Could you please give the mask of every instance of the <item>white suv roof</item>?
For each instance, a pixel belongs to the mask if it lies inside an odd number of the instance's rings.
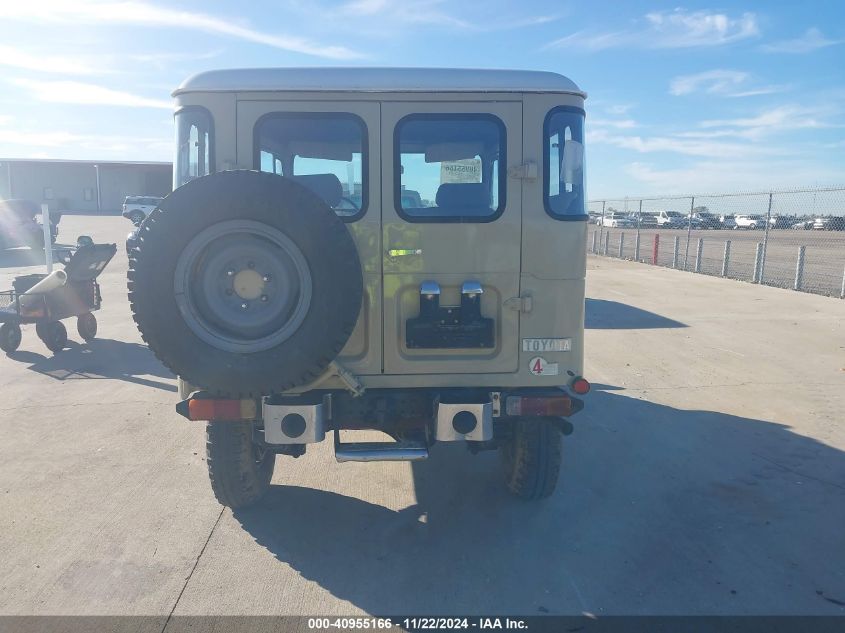
[[[188,78],[173,92],[173,96],[188,92],[289,91],[402,92],[508,92],[531,93],[563,93],[587,96],[571,79],[553,72],[543,71],[473,69],[405,68],[360,68],[320,67],[316,68],[265,68],[218,70],[203,72]]]

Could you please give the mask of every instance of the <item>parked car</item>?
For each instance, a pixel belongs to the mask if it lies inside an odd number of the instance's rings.
[[[812,228],[815,230],[833,230],[840,231],[845,230],[845,218],[832,216],[834,217],[818,217],[814,220]]]
[[[723,229],[732,229],[736,228],[736,223],[734,214],[723,214],[718,216],[720,224]]]
[[[813,228],[814,223],[814,219],[806,219],[793,223],[791,226],[792,229],[801,230],[809,230]]]
[[[769,225],[770,229],[786,229],[791,227],[796,222],[796,218],[791,216],[783,216],[777,215],[769,218]]]
[[[708,212],[697,212],[693,214],[693,226],[695,229],[695,223],[698,223],[699,227],[705,229],[722,229],[722,224],[719,219],[715,214]]]
[[[735,215],[735,229],[748,229],[752,230],[761,229],[765,227],[766,220],[762,216],[756,215]]]
[[[659,227],[672,228],[680,228],[687,225],[688,219],[682,213],[674,211],[659,211],[656,216],[656,222]]]
[[[688,214],[684,219],[683,225],[695,229],[705,228],[701,220],[696,217],[695,214]]]
[[[122,213],[123,216],[133,222],[133,224],[139,225],[158,205],[163,198],[148,196],[127,196],[124,201]]]
[[[640,215],[640,226],[646,228],[653,228],[657,226],[657,214],[653,211],[644,211],[638,215]]]
[[[602,221],[602,225],[605,227],[618,228],[629,228],[635,225],[628,216],[621,212],[613,212],[609,213],[606,213]]]
[[[0,250],[16,247],[27,246],[40,249],[44,249],[44,230],[40,219],[41,213],[39,205],[33,201],[21,199],[0,200]],[[61,216],[59,212],[52,212],[50,216],[50,229],[51,243],[55,243],[58,232],[58,226]]]

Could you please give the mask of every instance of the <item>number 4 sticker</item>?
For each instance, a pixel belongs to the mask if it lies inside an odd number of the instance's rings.
[[[559,373],[559,368],[558,363],[550,363],[542,357],[534,357],[529,362],[529,370],[532,374],[537,376],[558,375]]]

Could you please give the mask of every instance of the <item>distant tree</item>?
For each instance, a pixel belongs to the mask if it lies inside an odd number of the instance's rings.
[[[693,213],[707,213],[708,211],[708,207],[706,206],[698,206],[693,208]]]

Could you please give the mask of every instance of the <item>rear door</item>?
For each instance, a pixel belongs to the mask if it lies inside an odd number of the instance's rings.
[[[381,173],[379,159],[380,131],[379,106],[378,102],[339,101],[335,100],[298,102],[291,99],[276,101],[240,99],[237,108],[237,152],[239,165],[287,176],[311,176],[308,186],[313,186],[318,195],[325,195],[318,185],[334,178],[340,181],[342,198],[328,202],[346,223],[355,241],[363,269],[364,293],[360,317],[352,334],[339,358],[348,369],[359,375],[380,374],[382,369],[381,332]]]
[[[472,103],[422,102],[382,102],[382,228],[384,339],[384,373],[393,374],[511,373],[518,369],[519,311],[511,309],[520,293],[521,180],[507,177],[508,166],[522,162],[522,103],[497,101]]]

